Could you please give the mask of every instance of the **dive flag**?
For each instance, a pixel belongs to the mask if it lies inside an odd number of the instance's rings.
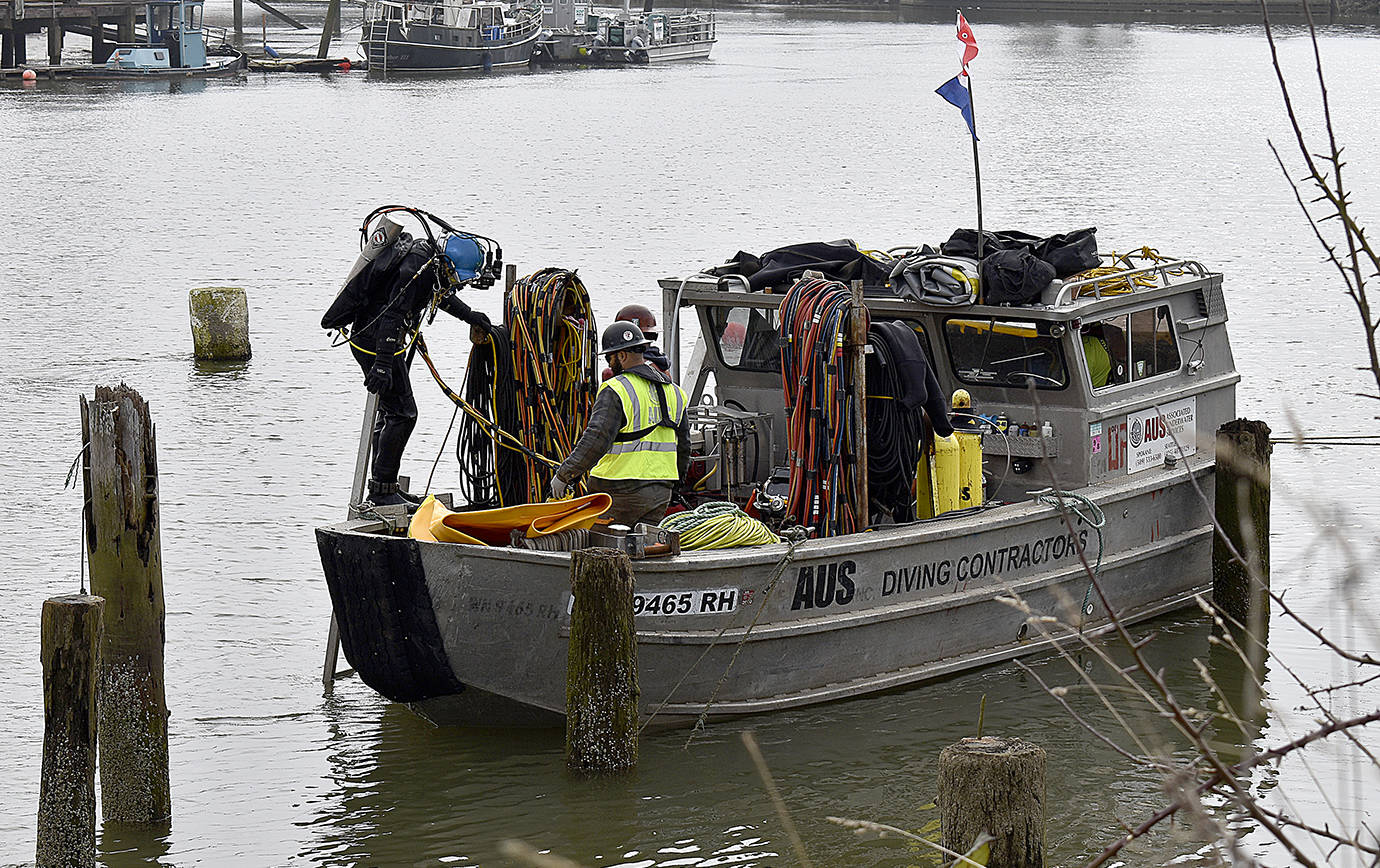
[[[951,79],[936,89],[936,93],[959,109],[970,130],[974,141],[979,140],[976,136],[971,95],[968,87],[966,75],[961,74]]]
[[[968,64],[977,57],[979,52],[975,36],[970,26],[960,11],[957,15],[957,37],[963,45],[961,60],[961,68],[963,73],[968,73]]]

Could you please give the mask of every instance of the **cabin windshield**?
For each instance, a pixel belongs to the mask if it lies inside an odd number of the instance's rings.
[[[1060,340],[1049,333],[1051,323],[1008,319],[980,319],[953,317],[946,320],[944,329],[953,370],[959,380],[968,384],[1024,387],[1029,383],[1040,389],[1062,389],[1068,385],[1067,371]]]
[[[171,6],[165,5],[156,5],[152,7],[153,19],[153,29],[160,31],[164,31],[172,29],[172,16],[173,10]]]
[[[716,342],[724,365],[734,369],[755,372],[780,373],[780,352],[777,337],[777,312],[775,308],[725,307],[713,307],[708,310],[708,318],[713,338]]]

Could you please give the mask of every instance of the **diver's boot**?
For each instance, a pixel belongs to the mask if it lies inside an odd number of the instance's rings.
[[[375,506],[381,506],[404,505],[410,507],[416,506],[416,502],[401,495],[398,482],[381,482],[370,478],[368,482],[368,500]]]

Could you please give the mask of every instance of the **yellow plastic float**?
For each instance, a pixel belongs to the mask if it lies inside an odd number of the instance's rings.
[[[408,536],[417,540],[479,545],[508,545],[513,529],[523,530],[527,538],[535,538],[571,529],[588,529],[612,506],[612,499],[607,493],[597,493],[564,500],[465,512],[453,512],[429,495],[418,508],[409,525]]]

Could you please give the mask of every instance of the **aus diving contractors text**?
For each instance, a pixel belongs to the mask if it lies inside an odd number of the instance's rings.
[[[884,570],[882,574],[881,597],[907,594],[988,577],[1076,557],[1086,547],[1088,531],[1083,529],[1076,534],[1058,534],[1036,540],[940,560],[903,565]],[[790,607],[794,610],[820,608],[851,603],[857,594],[856,562],[850,559],[828,563],[806,565],[798,567],[795,593]]]

